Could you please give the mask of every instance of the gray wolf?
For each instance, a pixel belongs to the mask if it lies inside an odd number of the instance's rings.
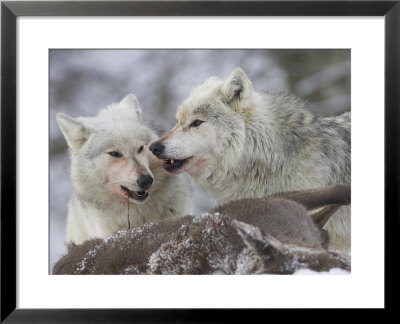
[[[317,271],[327,271],[334,267],[348,270],[350,266],[348,256],[330,253],[326,249],[328,235],[321,227],[331,214],[330,208],[350,204],[350,186],[334,185],[321,189],[281,193],[261,198],[249,198],[230,202],[214,209],[200,216],[187,216],[169,219],[147,224],[140,228],[120,232],[115,236],[102,240],[91,240],[75,247],[54,266],[54,274],[210,274],[291,273],[300,268],[308,268]],[[325,215],[318,212],[310,216],[306,213],[322,206]]]
[[[225,81],[213,76],[201,85],[193,89],[188,98],[178,107],[175,126],[168,132],[150,145],[150,150],[159,158],[163,160],[164,167],[168,172],[176,174],[183,172],[188,172],[192,179],[210,191],[219,204],[243,198],[258,198],[278,192],[316,188],[320,188],[332,184],[350,184],[351,165],[350,112],[340,116],[323,118],[310,111],[300,99],[282,92],[255,91],[251,82],[241,69],[237,67]],[[330,245],[332,249],[350,250],[350,237],[351,227],[349,207],[343,207],[324,225],[331,237]]]
[[[188,180],[184,177],[174,177],[165,172],[160,161],[151,154],[148,149],[148,144],[156,139],[157,135],[142,122],[140,105],[136,97],[132,93],[116,104],[112,104],[106,108],[101,110],[96,117],[83,117],[73,118],[61,113],[57,114],[57,121],[70,149],[72,190],[69,203],[69,208],[67,220],[67,244],[80,244],[87,240],[94,238],[104,238],[115,234],[119,231],[127,229],[129,225],[139,226],[152,221],[166,218],[183,216],[190,213],[192,209],[191,191]]]

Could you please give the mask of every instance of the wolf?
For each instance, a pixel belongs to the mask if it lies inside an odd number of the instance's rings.
[[[72,246],[94,238],[105,238],[115,234],[120,230],[124,230],[131,226],[137,227],[152,221],[191,214],[192,208],[191,190],[188,178],[182,177],[175,177],[165,172],[160,161],[153,156],[148,149],[148,145],[158,137],[152,130],[143,123],[141,115],[141,108],[137,99],[133,94],[129,94],[119,102],[101,110],[96,117],[83,117],[73,118],[62,113],[57,114],[57,121],[70,149],[71,167],[71,180],[72,188],[67,219],[67,245]]]
[[[200,216],[187,216],[163,220],[155,223],[147,224],[140,228],[120,232],[116,235],[105,240],[92,240],[76,247],[58,261],[53,270],[54,274],[220,274],[278,273],[281,274],[292,273],[299,267],[306,267],[319,271],[326,271],[333,267],[350,268],[350,262],[341,262],[341,257],[337,258],[325,248],[330,236],[321,228],[339,206],[351,204],[350,186],[342,185],[333,185],[325,188],[281,193],[261,198],[249,198],[229,202]],[[308,216],[307,211],[311,211],[323,206],[322,211]]]
[[[322,118],[308,109],[303,101],[285,92],[254,90],[252,83],[242,69],[236,68],[225,81],[213,76],[192,90],[189,96],[178,108],[176,115],[176,124],[172,129],[149,146],[154,155],[163,160],[164,169],[173,174],[187,172],[193,180],[210,191],[219,204],[244,198],[257,198],[280,192],[324,187],[331,184],[351,184],[351,161],[350,112],[340,116]],[[330,249],[350,250],[351,240],[350,207],[343,207],[331,217],[325,226],[330,235]]]

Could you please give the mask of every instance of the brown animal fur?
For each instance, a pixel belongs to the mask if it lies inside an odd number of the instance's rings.
[[[75,247],[54,266],[53,274],[203,274],[222,273],[226,274],[241,273],[292,273],[297,269],[303,267],[319,271],[326,271],[334,267],[349,269],[349,261],[339,255],[332,254],[325,249],[327,238],[327,233],[313,222],[306,209],[318,208],[328,204],[326,208],[315,214],[317,219],[326,221],[333,214],[332,210],[338,205],[350,203],[350,191],[348,186],[332,186],[323,189],[285,193],[258,199],[246,199],[232,202],[214,209],[208,214],[196,217],[190,216],[165,220],[128,231],[119,232],[116,236],[103,240],[91,240]]]
[[[221,206],[214,208],[210,213],[218,212],[224,215],[228,215],[240,221],[259,227],[263,232],[271,235],[283,243],[294,244],[302,246],[315,248],[320,247],[326,247],[328,243],[328,234],[322,227],[330,217],[338,208],[330,206],[310,216],[307,216],[307,211],[329,205],[339,206],[350,204],[350,186],[346,185],[333,185],[322,189],[295,191],[275,194],[264,198],[250,198],[233,201]]]

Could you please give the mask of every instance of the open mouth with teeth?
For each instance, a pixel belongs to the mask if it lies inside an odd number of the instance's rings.
[[[176,159],[163,159],[163,166],[165,170],[171,173],[176,173],[180,171],[184,165],[190,158],[187,158],[185,159],[180,160]]]
[[[141,202],[145,201],[147,199],[149,195],[148,193],[149,189],[142,191],[132,191],[127,188],[123,186],[121,186],[121,188],[124,192],[126,196],[128,196],[133,199]]]

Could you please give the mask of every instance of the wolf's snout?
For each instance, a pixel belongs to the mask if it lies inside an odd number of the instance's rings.
[[[150,146],[149,148],[152,153],[158,157],[164,152],[165,146],[160,142],[153,142]]]
[[[143,175],[139,177],[137,181],[138,185],[140,186],[145,190],[150,188],[152,184],[154,179],[149,175]]]

